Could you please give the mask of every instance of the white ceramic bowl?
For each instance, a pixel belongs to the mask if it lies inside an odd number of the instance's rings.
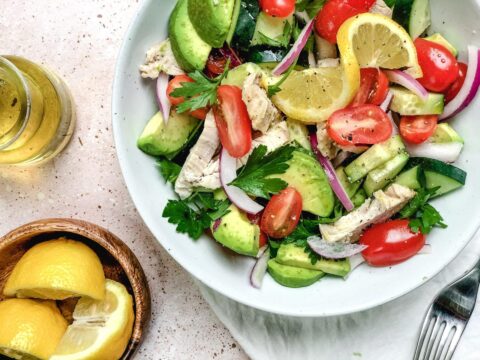
[[[270,312],[294,316],[327,316],[351,313],[374,307],[394,299],[418,287],[434,276],[459,254],[474,234],[480,223],[480,168],[480,120],[480,97],[452,123],[465,139],[466,145],[458,165],[468,172],[467,184],[463,189],[435,201],[435,205],[444,217],[449,227],[445,230],[434,230],[427,239],[433,246],[433,253],[429,255],[420,255],[402,264],[389,268],[373,268],[363,265],[352,273],[347,281],[332,277],[328,277],[309,287],[298,289],[283,288],[266,275],[262,290],[253,289],[249,284],[249,272],[254,262],[251,258],[233,255],[206,236],[194,242],[185,235],[176,233],[174,226],[168,223],[161,215],[167,200],[175,197],[171,187],[166,185],[155,165],[155,160],[137,149],[136,141],[146,122],[157,110],[154,98],[154,84],[150,81],[143,81],[139,75],[138,66],[143,62],[146,50],[152,45],[166,38],[168,18],[176,0],[145,0],[128,31],[118,59],[113,92],[113,124],[118,154],[125,179],[131,195],[144,221],[169,254],[194,276],[211,288],[241,303]],[[478,0],[462,0],[461,4],[448,0],[432,0],[432,5],[434,29],[442,32],[458,49],[465,50],[468,43],[480,46],[480,10]]]

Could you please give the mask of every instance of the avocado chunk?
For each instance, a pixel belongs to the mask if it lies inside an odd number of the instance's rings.
[[[188,14],[192,24],[201,39],[211,46],[218,48],[222,47],[226,39],[231,27],[235,1],[233,0],[188,0]]]
[[[436,33],[424,39],[427,40],[434,42],[443,46],[452,53],[454,57],[458,57],[458,50],[446,39],[440,34]]]
[[[332,213],[334,205],[335,198],[325,173],[323,169],[315,158],[301,150],[297,150],[293,152],[293,156],[289,163],[289,168],[284,174],[274,175],[272,177],[280,178],[287,182],[290,186],[294,188],[301,194],[303,202],[303,210],[322,217],[327,217]]]
[[[241,212],[235,205],[231,205],[227,214],[222,217],[219,225],[216,230],[212,227],[211,229],[214,239],[226,247],[239,254],[249,256],[257,256],[259,249],[259,244],[260,230],[259,226],[250,222],[245,213]]]
[[[255,31],[251,44],[252,46],[260,45],[264,45],[276,47],[286,47],[289,45],[293,29],[293,14],[286,18],[272,17],[261,11],[257,19]]]
[[[199,126],[200,122],[186,113],[179,114],[172,110],[169,121],[166,126],[161,112],[156,113],[147,124],[143,132],[137,142],[138,147],[147,154],[154,156],[164,156],[170,158],[177,153],[187,144],[190,137]]]
[[[376,191],[384,188],[400,173],[407,163],[409,159],[409,155],[405,152],[404,152],[396,156],[377,168],[373,170],[368,174],[364,183],[363,187],[366,192],[369,197]]]
[[[296,142],[305,149],[309,151],[312,151],[311,145],[309,139],[308,130],[306,126],[299,122],[290,118],[287,118],[287,126],[289,133],[290,139]]]
[[[231,85],[236,86],[242,88],[246,78],[252,74],[256,74],[262,72],[262,69],[256,64],[248,62],[241,65],[229,71],[226,77],[222,81],[221,85]]]
[[[463,138],[447,123],[439,123],[434,133],[431,138],[432,143],[442,143],[459,142],[463,144],[464,142]]]
[[[325,273],[343,277],[347,275],[350,271],[350,263],[348,259],[344,260],[319,259],[314,265],[303,247],[299,247],[292,243],[290,244],[282,244],[279,248],[277,254],[276,261],[281,264],[284,265],[292,266],[301,268],[321,271]]]
[[[399,154],[405,152],[405,146],[399,134],[384,142],[374,145],[348,165],[344,170],[350,182],[354,182],[359,180],[366,176],[371,171],[385,163]]]
[[[203,70],[205,66],[212,48],[209,44],[208,44],[199,36],[190,20],[188,13],[188,0],[179,0],[175,8],[170,17],[169,24],[169,34],[173,53],[180,66],[187,72],[191,72],[195,70]]]
[[[444,107],[444,95],[435,93],[429,93],[427,100],[424,101],[414,93],[402,87],[392,86],[390,89],[393,95],[393,98],[390,107],[391,110],[405,116],[428,115],[439,115],[443,113]]]
[[[323,277],[325,273],[321,271],[307,269],[279,264],[275,259],[271,259],[268,263],[268,272],[276,282],[284,286],[292,288],[296,288],[305,287],[309,286],[313,284]]]
[[[397,184],[407,187],[413,190],[417,190],[422,187],[422,183],[421,176],[423,176],[421,167],[417,165],[405,171],[398,175],[394,182]],[[425,179],[422,180],[425,182]]]

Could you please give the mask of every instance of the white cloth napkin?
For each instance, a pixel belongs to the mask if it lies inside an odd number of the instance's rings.
[[[480,232],[475,237],[459,256],[437,276],[416,290],[394,301],[370,310],[345,316],[322,318],[298,318],[281,316],[263,312],[235,302],[199,283],[201,292],[216,314],[251,358],[255,360],[310,360],[397,360],[412,359],[420,327],[423,321],[424,313],[435,296],[443,287],[468,271],[480,257]],[[476,309],[455,353],[454,360],[480,360],[480,298]],[[431,254],[423,256],[435,256]]]

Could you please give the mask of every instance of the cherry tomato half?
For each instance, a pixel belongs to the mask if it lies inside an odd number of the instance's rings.
[[[367,12],[371,6],[367,6],[374,1],[366,0],[328,0],[320,11],[315,20],[315,28],[318,34],[332,44],[336,44],[337,40],[337,33],[342,24],[348,19],[359,14]]]
[[[327,131],[330,137],[338,144],[342,146],[357,145],[365,145],[376,144],[388,140],[391,136],[393,129],[391,122],[386,113],[377,106],[368,104],[356,107],[339,110],[332,114],[328,120],[327,125]]]
[[[295,6],[296,0],[260,0],[260,6],[263,11],[270,16],[274,17],[285,18],[293,14],[295,10]]]
[[[259,248],[263,248],[262,247],[268,244],[268,239],[267,235],[263,232],[261,230],[259,237]]]
[[[402,116],[400,123],[400,133],[403,139],[410,143],[415,144],[419,144],[424,142],[430,138],[436,130],[438,121],[438,115],[422,115],[420,116]]]
[[[441,45],[421,38],[417,38],[414,43],[417,51],[419,64],[423,72],[423,77],[417,80],[427,89],[436,92],[443,92],[459,77],[459,69],[458,64],[455,58],[448,49]]]
[[[251,123],[246,106],[242,99],[242,91],[239,87],[228,85],[220,85],[217,91],[218,105],[214,107],[214,115],[221,143],[231,156],[235,158],[241,158],[249,152],[252,146],[252,132]]]
[[[182,87],[182,83],[194,82],[195,81],[186,75],[178,75],[173,78],[169,83],[167,87],[167,95],[169,100],[172,105],[177,106],[184,102],[186,100],[182,97],[174,97],[170,94],[177,88]],[[191,112],[190,111],[190,115],[198,119],[204,120],[209,109],[203,108],[202,109],[198,109]]]
[[[425,244],[425,236],[421,233],[413,233],[409,226],[409,220],[392,220],[385,223],[375,225],[365,231],[360,239],[360,244],[369,246],[361,253],[369,265],[374,266],[391,266],[402,262],[410,258],[419,252]]]
[[[270,237],[276,239],[280,239],[287,236],[293,232],[299,222],[302,210],[303,204],[302,198],[299,192],[292,187],[288,187],[278,194],[273,196],[272,196],[263,213],[261,221],[261,230],[266,233]]]
[[[374,68],[361,68],[361,83],[360,88],[356,96],[352,102],[350,106],[356,106],[360,105],[367,104],[381,105],[387,96],[389,88],[389,81],[387,77],[381,70]]]
[[[458,94],[462,87],[465,81],[466,75],[468,68],[467,64],[460,62],[458,62],[459,70],[459,75],[457,79],[450,87],[445,93],[445,102],[447,103],[454,99]]]

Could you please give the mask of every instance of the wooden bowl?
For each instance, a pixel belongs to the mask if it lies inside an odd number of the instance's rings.
[[[122,360],[131,359],[141,342],[150,317],[151,303],[150,292],[145,274],[138,260],[131,250],[117,237],[102,227],[84,221],[68,219],[47,219],[30,223],[20,227],[0,238],[0,300],[3,300],[3,288],[15,265],[28,249],[41,242],[65,236],[70,239],[83,242],[95,251],[99,257],[103,265],[106,277],[124,284],[129,292],[133,296],[135,308],[135,321],[132,336],[124,354]],[[71,322],[73,310],[76,304],[77,299],[70,299],[58,303],[60,309],[66,318]]]

